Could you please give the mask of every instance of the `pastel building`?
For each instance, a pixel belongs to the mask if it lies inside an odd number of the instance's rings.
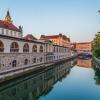
[[[61,33],[57,34],[59,35],[48,35],[50,36],[41,35],[40,39],[44,39],[45,38],[50,40],[50,42],[51,40],[53,44],[63,46],[70,46],[71,41],[69,40],[71,39]]]
[[[73,43],[72,45],[74,50],[75,50],[79,53],[91,53],[92,47],[91,42],[82,42],[80,43]]]

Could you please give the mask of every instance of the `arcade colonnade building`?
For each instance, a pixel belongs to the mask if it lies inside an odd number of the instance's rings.
[[[23,31],[21,26],[19,26],[19,28],[14,25],[10,15],[9,11],[7,11],[7,14],[4,20],[0,20],[0,72],[15,69],[26,67],[28,67],[41,64],[49,63],[62,60],[65,59],[67,59],[68,56],[70,56],[69,47],[61,45],[54,44],[48,39],[36,39],[33,35],[29,34],[27,36],[23,37]]]

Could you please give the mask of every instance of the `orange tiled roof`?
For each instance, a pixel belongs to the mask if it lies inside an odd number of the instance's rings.
[[[38,39],[31,34],[29,34],[25,36],[24,39],[29,40],[36,40]]]
[[[20,29],[17,28],[14,24],[10,23],[11,24],[7,24],[2,20],[0,20],[0,26],[1,28],[5,28],[11,30],[19,32],[21,32]]]

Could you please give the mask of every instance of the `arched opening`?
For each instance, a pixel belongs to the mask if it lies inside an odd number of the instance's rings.
[[[2,41],[0,39],[0,52],[4,52],[4,45]]]
[[[19,50],[19,48],[18,43],[14,42],[13,42],[10,47],[10,52],[18,52]]]
[[[23,47],[23,52],[29,52],[29,47],[28,43],[25,43]]]
[[[24,61],[24,65],[27,65],[28,63],[28,59],[25,59]]]
[[[37,52],[37,45],[33,45],[32,51],[35,52]]]
[[[40,52],[43,52],[43,46],[41,44],[40,48]]]
[[[15,60],[13,60],[12,65],[12,67],[16,67],[17,63],[17,61]]]

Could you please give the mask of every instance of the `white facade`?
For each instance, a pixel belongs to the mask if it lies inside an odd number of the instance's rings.
[[[4,71],[15,69],[26,67],[28,66],[28,67],[40,64],[49,63],[62,60],[65,59],[67,59],[69,52],[68,53],[68,48],[66,47],[50,44],[46,42],[46,43],[44,42],[28,40],[23,39],[19,38],[12,37],[1,35],[0,36],[0,47],[1,45],[0,50],[0,70],[1,72]],[[15,43],[18,45],[16,46],[15,44],[15,48],[12,48],[12,44]],[[33,49],[34,44],[37,48],[37,49],[35,52]],[[28,46],[27,45],[24,51],[24,45],[27,44]],[[42,50],[41,48],[42,46]]]
[[[20,32],[15,31],[3,28],[0,28],[0,33],[1,35],[5,35],[15,37],[22,38],[22,33]]]
[[[18,29],[12,22],[12,20],[10,14],[8,9],[7,14],[4,20],[0,20],[0,72],[9,70],[18,69],[26,67],[34,66],[35,65],[49,63],[62,60],[67,58],[69,54],[68,49],[67,47],[56,45],[54,45],[48,41],[47,42],[45,41],[36,40],[32,39],[32,40],[25,39],[21,36],[23,36],[23,31],[21,26],[20,25]]]

